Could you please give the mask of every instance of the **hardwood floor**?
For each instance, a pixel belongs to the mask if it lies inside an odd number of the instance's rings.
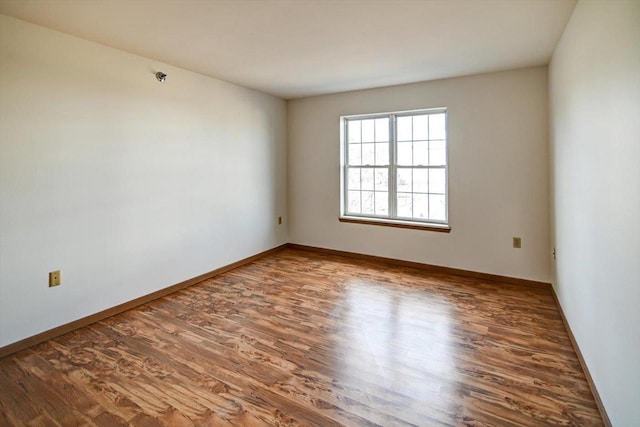
[[[549,289],[503,284],[290,249],[285,250],[138,308],[83,328],[0,360],[0,425],[190,426],[195,425],[341,425],[426,426],[453,425],[486,426],[603,425]]]

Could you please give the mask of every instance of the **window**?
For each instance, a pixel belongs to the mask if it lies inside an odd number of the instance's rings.
[[[447,120],[446,109],[437,109],[358,116],[342,116],[342,199],[341,220],[349,220],[429,227],[448,229],[447,170]]]

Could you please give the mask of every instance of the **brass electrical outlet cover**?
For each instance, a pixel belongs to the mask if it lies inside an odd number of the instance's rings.
[[[61,284],[61,272],[60,270],[56,270],[49,273],[49,287],[52,287],[57,286]]]
[[[521,238],[519,237],[513,237],[513,248],[521,248]]]

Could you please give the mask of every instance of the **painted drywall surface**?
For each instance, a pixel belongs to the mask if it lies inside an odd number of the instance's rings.
[[[286,214],[286,102],[277,98],[0,15],[0,346],[7,344],[182,281],[287,242],[286,224],[277,226],[277,216]],[[62,286],[48,289],[48,271],[62,269]],[[167,82],[160,84],[153,75],[158,69],[168,74]]]
[[[288,140],[290,240],[295,243],[356,252],[548,282],[550,277],[548,186],[547,95],[547,67],[538,67],[520,70],[293,100],[288,102]],[[339,117],[345,115],[406,110],[447,106],[449,137],[449,214],[452,230],[450,234],[339,222],[340,176]],[[513,236],[522,237],[522,249],[512,249]]]
[[[553,56],[550,68],[550,101],[552,169],[552,218],[555,245],[558,255],[553,282],[562,306],[607,411],[614,426],[637,426],[640,419],[640,213],[640,2],[611,1],[607,2],[580,1]]]

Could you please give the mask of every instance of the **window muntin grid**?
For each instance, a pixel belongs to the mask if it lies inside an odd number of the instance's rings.
[[[342,215],[349,216],[446,224],[448,219],[447,204],[447,158],[446,109],[437,109],[363,116],[343,117],[344,132],[343,203]]]

